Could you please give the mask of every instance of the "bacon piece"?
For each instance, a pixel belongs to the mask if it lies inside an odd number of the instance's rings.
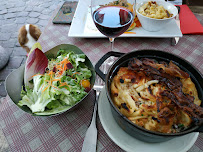
[[[165,72],[173,76],[183,78],[189,78],[189,74],[183,71],[176,65],[171,61],[170,61],[168,69],[167,67]]]
[[[128,67],[128,68],[133,70],[136,69],[140,69],[143,64],[139,59],[135,58],[129,62]]]
[[[160,75],[160,72],[155,68],[154,67],[143,64],[143,62],[138,59],[134,58],[136,59],[130,61],[128,65],[128,68],[131,70],[142,71],[146,73],[147,75],[152,74]]]
[[[166,10],[166,11],[168,18],[170,17],[170,13]]]
[[[167,107],[165,107],[162,109],[161,110],[158,114],[158,116],[159,118],[163,118],[168,117],[174,113]]]
[[[154,60],[146,58],[145,57],[142,61],[142,62],[144,65],[148,65],[150,66],[158,69],[161,70],[161,69],[165,71],[164,72],[171,75],[172,76],[178,77],[181,78],[189,78],[189,74],[183,71],[176,65],[171,61],[170,62],[168,66],[165,63],[163,64],[156,63]]]
[[[152,4],[156,4],[156,1],[151,1]]]
[[[203,109],[199,106],[195,104],[194,103],[194,98],[190,96],[191,97],[187,97],[190,95],[184,95],[183,92],[179,92],[176,90],[175,90],[171,92],[169,92],[165,90],[160,94],[163,96],[165,96],[169,98],[181,109],[185,112],[186,112],[196,125],[199,125],[203,123]]]
[[[197,126],[198,125],[199,125],[203,123],[203,108],[202,108],[199,106],[193,103],[194,101],[194,99],[192,100],[186,96],[181,92],[172,91],[172,92],[174,95],[176,99],[176,103],[181,109],[187,113]]]
[[[158,97],[156,101],[157,107],[158,116],[160,117],[164,117],[166,123],[167,122],[169,121],[165,118],[169,119],[170,111],[172,109],[168,108],[173,106],[172,104],[176,105],[185,112],[186,112],[196,125],[199,125],[203,123],[203,108],[195,104],[194,103],[194,97],[193,97],[189,95],[185,95],[182,91],[182,83],[179,78],[189,78],[189,74],[183,71],[176,65],[171,61],[170,62],[168,66],[165,62],[161,64],[156,62],[152,59],[144,58],[140,60],[136,58],[135,58],[130,61],[128,65],[128,69],[133,70],[137,72],[141,71],[141,72],[145,73],[146,76],[151,78],[151,80],[158,80],[160,84],[164,85],[166,88],[166,90],[159,93],[161,96],[165,96],[170,99],[171,99],[172,103],[166,104],[168,105],[163,104],[163,99],[162,97]]]

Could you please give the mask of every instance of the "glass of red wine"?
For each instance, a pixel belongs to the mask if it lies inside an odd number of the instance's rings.
[[[91,11],[93,20],[98,30],[103,34],[108,37],[111,43],[111,51],[113,51],[114,43],[114,39],[125,32],[130,26],[134,18],[135,6],[135,0],[91,0]]]

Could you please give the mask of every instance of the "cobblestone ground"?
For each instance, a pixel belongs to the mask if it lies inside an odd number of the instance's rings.
[[[48,22],[49,18],[52,14],[56,7],[64,2],[64,0],[0,0],[0,46],[1,46],[10,53],[10,58],[8,63],[5,68],[0,70],[0,98],[6,96],[6,92],[4,86],[4,81],[8,74],[12,72],[12,70],[17,69],[21,64],[25,63],[26,57],[26,51],[21,48],[19,44],[17,39],[18,33],[19,28],[25,24],[29,23],[30,24],[34,24],[38,26],[41,30],[42,31]]]
[[[10,57],[8,63],[4,68],[0,70],[0,98],[6,96],[6,92],[4,86],[4,82],[8,74],[12,72],[15,68],[16,69],[25,63],[26,57],[26,51],[20,47],[20,46],[17,39],[18,33],[19,28],[24,25],[27,24],[34,24],[38,26],[41,30],[43,32],[44,27],[46,26],[48,22],[50,17],[57,6],[63,4],[64,0],[0,0],[0,44],[4,49],[10,53]],[[1,152],[9,151],[8,146],[8,145],[3,134],[1,130],[0,131],[0,152],[3,151]]]

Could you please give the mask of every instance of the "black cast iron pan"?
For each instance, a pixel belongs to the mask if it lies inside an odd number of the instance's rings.
[[[118,69],[123,66],[126,67],[130,59],[135,58],[135,57],[139,59],[142,58],[149,58],[154,59],[158,61],[164,61],[168,63],[172,60],[176,65],[189,74],[196,87],[196,88],[198,92],[199,98],[203,103],[203,77],[201,73],[191,64],[185,60],[175,55],[163,51],[155,50],[137,50],[139,51],[134,51],[126,54],[118,52],[109,52],[102,57],[95,66],[96,73],[105,81],[105,87],[107,94],[108,99],[110,103],[113,116],[114,117],[116,121],[122,129],[132,136],[143,141],[148,142],[161,142],[169,140],[175,137],[184,135],[193,132],[202,132],[203,130],[203,126],[196,126],[194,125],[189,128],[188,129],[178,133],[169,133],[171,134],[155,132],[143,128],[133,123],[120,113],[116,107],[111,99],[110,92],[110,85],[113,78],[117,73]],[[102,72],[99,68],[106,59],[110,57],[111,56],[119,57],[111,66],[108,71],[106,75]],[[201,107],[203,106],[202,102]]]

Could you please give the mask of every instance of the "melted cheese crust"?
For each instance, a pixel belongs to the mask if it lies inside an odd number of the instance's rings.
[[[183,124],[186,129],[190,125],[192,121],[190,117],[184,112],[180,109],[167,97],[159,95],[159,94],[167,88],[161,84],[159,84],[158,80],[151,80],[146,77],[144,73],[130,70],[126,67],[121,67],[116,75],[113,79],[111,85],[111,96],[114,103],[121,113],[134,123],[148,130],[166,133],[173,133],[181,131],[173,127],[179,124]],[[191,95],[195,97],[194,104],[200,105],[202,101],[199,100],[195,86],[189,77],[188,79],[181,79],[183,86],[183,92]],[[158,112],[158,107],[165,108],[169,108],[171,113],[169,113],[168,117],[162,117]],[[157,100],[161,101],[161,105],[157,105]]]

